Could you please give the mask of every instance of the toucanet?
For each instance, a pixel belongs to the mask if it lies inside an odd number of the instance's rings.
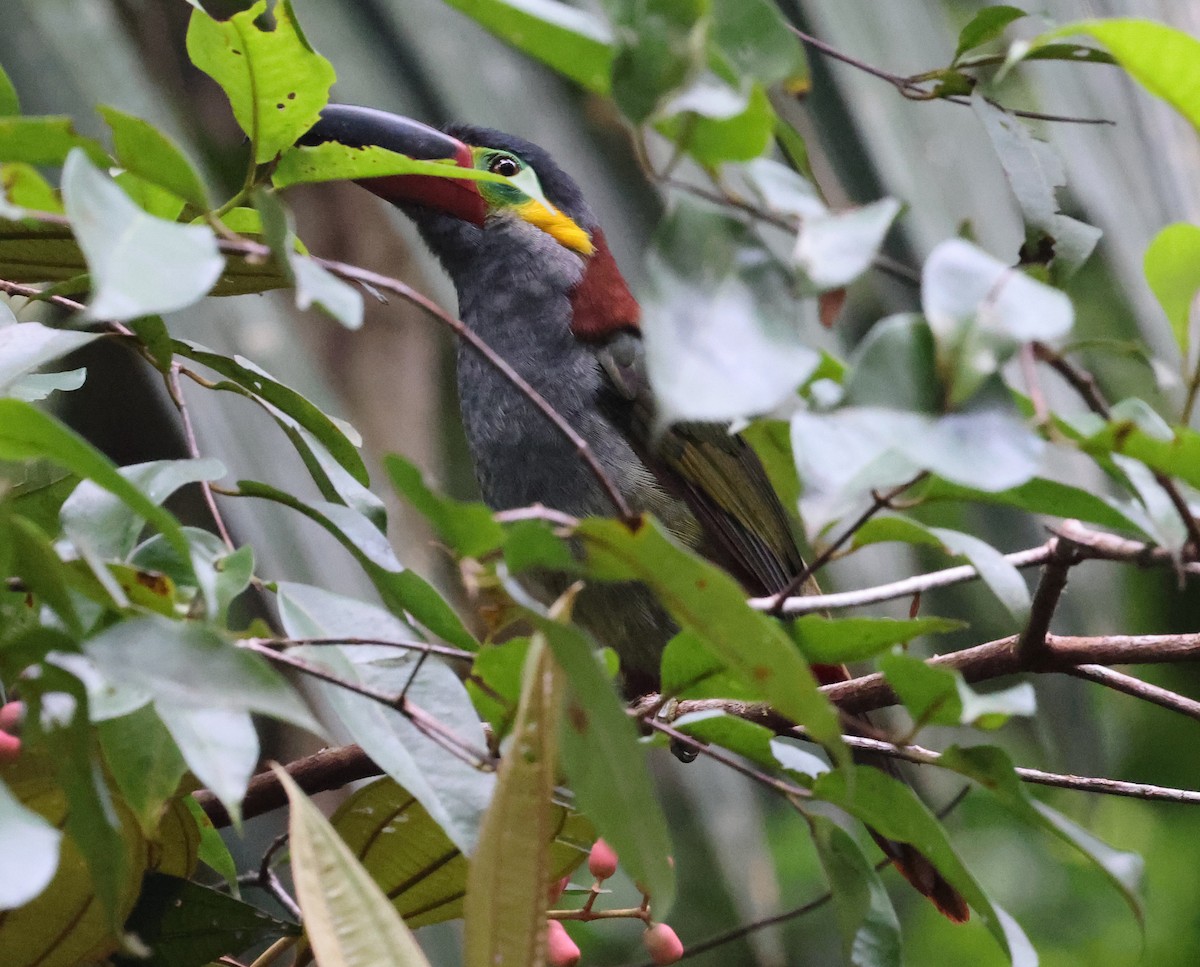
[[[786,514],[753,450],[724,424],[684,423],[660,430],[644,365],[639,308],[580,189],[545,150],[523,139],[480,127],[453,125],[441,131],[413,120],[369,108],[331,104],[303,141],[382,147],[419,159],[443,161],[508,176],[509,184],[409,174],[365,179],[360,184],[401,209],[414,223],[455,284],[462,321],[502,357],[583,437],[632,510],[651,513],[681,542],[729,570],[753,596],[777,593],[804,569]],[[457,365],[458,392],[467,441],[484,501],[497,510],[541,504],[577,517],[612,514],[612,501],[572,444],[522,392],[467,345],[460,343]],[[624,688],[631,696],[656,690],[661,653],[678,628],[647,587],[636,583],[595,583],[582,590],[573,606],[575,619],[620,656]],[[966,902],[918,850],[875,834],[875,839],[904,876],[953,921],[968,919]],[[567,577],[543,575],[539,591],[548,596],[566,587]],[[818,665],[813,669],[825,683],[846,678],[844,668]]]

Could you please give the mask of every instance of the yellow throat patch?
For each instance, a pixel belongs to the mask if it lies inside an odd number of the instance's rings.
[[[594,246],[588,234],[572,219],[552,206],[548,208],[539,201],[532,199],[514,208],[522,219],[549,234],[565,247],[589,257],[594,251]]]

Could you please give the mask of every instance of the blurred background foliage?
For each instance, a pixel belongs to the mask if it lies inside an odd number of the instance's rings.
[[[640,257],[661,210],[660,197],[641,175],[623,125],[612,107],[512,50],[439,0],[296,0],[309,40],[339,69],[333,97],[439,122],[458,118],[517,133],[547,147],[584,187],[624,271],[638,290]],[[1047,112],[1113,119],[1117,126],[1040,125],[1068,168],[1068,212],[1104,229],[1099,251],[1071,283],[1081,338],[1119,342],[1135,336],[1169,356],[1169,334],[1141,274],[1142,255],[1153,233],[1171,221],[1200,219],[1200,160],[1195,132],[1111,67],[1027,63],[1004,83],[1004,103]],[[1065,792],[1045,797],[1114,846],[1141,852],[1147,860],[1145,938],[1099,872],[1045,839],[1029,839],[983,798],[970,797],[948,822],[968,863],[1029,933],[1046,965],[1192,965],[1200,946],[1200,814],[1192,808]],[[835,207],[892,195],[908,206],[888,244],[891,256],[916,266],[937,242],[964,229],[1005,262],[1015,261],[1024,232],[995,153],[972,111],[950,104],[909,102],[877,78],[814,54],[808,96],[776,105],[805,132],[818,181]],[[179,314],[173,330],[225,353],[241,352],[361,430],[369,456],[398,451],[417,462],[450,493],[466,496],[474,490],[453,398],[451,341],[406,304],[369,305],[365,329],[352,335],[317,313],[298,314],[282,295],[209,301]],[[29,113],[70,113],[84,133],[99,133],[98,102],[145,117],[177,137],[225,195],[240,181],[244,147],[221,92],[187,62],[183,40],[190,7],[161,0],[5,0],[0,55]],[[685,770],[668,764],[660,774],[679,849],[681,899],[671,920],[686,943],[796,905],[824,889],[815,855],[794,836],[794,817],[747,783],[702,759]],[[1018,762],[1055,770],[1195,787],[1200,777],[1183,719],[1062,676],[1039,678],[1040,715],[1029,726],[1009,725],[1006,738]],[[779,0],[792,23],[866,62],[904,75],[947,63],[959,30],[982,5],[971,0]],[[351,186],[324,185],[291,193],[302,236],[313,251],[400,277],[452,307],[452,290],[403,220]],[[184,455],[161,391],[138,361],[116,348],[96,347],[86,388],[67,397],[64,416],[121,464]],[[1093,563],[1077,570],[1054,629],[1061,633],[1162,632],[1197,628],[1197,595],[1178,595],[1171,575]],[[240,541],[254,544],[262,573],[369,598],[364,577],[323,532],[272,504],[232,502],[226,508]],[[198,393],[193,401],[201,449],[251,479],[303,478],[288,441],[247,402]],[[841,940],[828,907],[696,957],[701,964],[819,965],[838,962]],[[909,965],[1000,964],[1004,957],[980,926],[952,927],[913,893],[896,890]],[[856,286],[835,332],[816,335],[844,355],[875,319],[917,306],[915,288],[877,274]],[[1092,16],[1150,16],[1200,35],[1200,7],[1154,0],[1047,0],[1041,7],[1057,22]],[[1164,374],[1133,355],[1100,347],[1086,359],[1114,400],[1133,393],[1152,400]],[[975,507],[939,517],[1011,551],[1043,539],[1028,517]],[[450,586],[450,563],[410,509],[392,506],[392,537],[408,564]],[[910,551],[859,554],[825,578],[831,585],[858,586],[911,573]],[[587,964],[625,963],[638,958],[636,928],[605,924],[585,931]],[[1147,676],[1188,694],[1200,690],[1195,669],[1158,665]],[[979,588],[928,602],[935,613],[968,613]],[[454,963],[453,939],[422,937],[435,963]],[[936,805],[957,791],[949,784],[926,790]],[[245,5],[212,2],[215,15]]]

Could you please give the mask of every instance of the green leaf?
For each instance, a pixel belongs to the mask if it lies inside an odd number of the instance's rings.
[[[121,958],[121,967],[203,967],[215,958],[300,932],[296,925],[279,920],[260,909],[226,894],[187,880],[151,872],[146,879],[138,903],[126,925],[151,952],[148,958]]]
[[[160,702],[155,704],[155,710],[176,744],[188,767],[198,780],[216,796],[236,823],[240,818],[240,805],[258,763],[260,748],[256,731],[249,712],[228,707],[202,708]]]
[[[123,836],[123,823],[116,804],[105,780],[94,735],[89,728],[88,695],[78,678],[51,663],[41,663],[38,676],[26,676],[21,694],[28,707],[23,738],[33,749],[49,755],[58,785],[66,796],[67,808],[64,830],[83,856],[95,891],[111,927],[119,927],[128,874],[146,861],[134,841]],[[22,756],[29,754],[23,747]]]
[[[1039,469],[1046,442],[1007,408],[980,404],[979,408],[938,417],[877,407],[846,407],[828,412],[799,411],[791,418],[792,446],[804,491],[801,508],[810,526],[822,525],[851,511],[858,512],[872,491],[897,486],[925,469],[961,485],[987,491],[1011,489],[1030,480]]]
[[[728,574],[673,543],[653,520],[643,521],[634,531],[615,521],[585,520],[576,531],[586,550],[586,573],[601,580],[638,580],[648,585],[681,628],[696,634],[713,653],[744,678],[776,711],[802,725],[836,757],[845,755],[837,716],[818,689],[814,676],[780,624],[747,606],[743,590]],[[752,653],[746,649],[748,640],[757,643]]]
[[[327,141],[314,145],[298,145],[285,150],[272,172],[272,183],[277,190],[297,184],[376,178],[394,175],[416,175],[509,185],[514,185],[524,191],[527,185],[520,177],[514,179],[487,171],[461,167],[450,161],[416,159],[376,145],[356,146],[333,141]]]
[[[17,323],[0,319],[0,396],[12,394],[12,387],[17,380],[44,365],[95,340],[100,334],[50,328],[36,322]]]
[[[215,827],[212,821],[193,796],[185,796],[183,801],[199,832],[199,841],[197,849],[197,858],[223,877],[234,897],[239,897],[238,874],[235,862],[219,831]]]
[[[1011,812],[1029,825],[1046,830],[1081,853],[1100,870],[1127,903],[1140,927],[1144,930],[1144,913],[1138,894],[1145,864],[1137,854],[1113,849],[1059,813],[1032,797],[1017,776],[1008,754],[998,747],[990,746],[963,747],[952,746],[942,754],[938,763],[972,779],[986,788]]]
[[[76,133],[72,118],[53,116],[31,117],[0,117],[0,162],[17,162],[40,166],[62,165],[73,149],[80,148],[96,165],[105,166],[112,161],[98,143]]]
[[[746,93],[732,88],[720,76],[706,71],[662,105],[661,112],[665,117],[655,127],[703,165],[714,167],[727,162],[743,162],[758,158],[770,145],[776,122],[776,116],[764,88],[758,84],[752,85]]]
[[[539,60],[593,93],[608,94],[613,57],[612,29],[601,19],[583,10],[550,0],[446,0],[447,4],[472,18],[490,32],[524,53]]]
[[[1067,334],[1074,323],[1074,310],[1067,295],[1009,266],[966,241],[953,238],[936,246],[922,269],[922,307],[938,346],[940,367],[950,390],[950,405],[959,404],[971,397],[1021,344],[1032,340],[1053,341]]]
[[[408,928],[382,892],[321,813],[280,766],[273,767],[286,791],[290,802],[289,836],[292,872],[309,942],[321,967],[430,967]]]
[[[0,779],[0,910],[9,910],[22,906],[35,898],[49,885],[58,867],[62,833],[37,813],[23,805],[4,782]]]
[[[946,633],[964,628],[967,624],[956,620],[934,617],[900,620],[888,618],[846,618],[836,619],[818,615],[803,615],[791,625],[792,636],[808,660],[815,663],[836,664],[858,661],[872,657],[894,645],[903,644],[923,635]]]
[[[878,666],[919,727],[927,724],[958,725],[962,717],[962,705],[957,688],[958,677],[952,669],[930,665],[918,658],[901,652],[894,652],[881,656]]]
[[[736,219],[682,198],[659,227],[648,263],[649,290],[643,302],[647,370],[659,405],[659,418],[664,424],[684,420],[724,420],[768,412],[796,391],[816,367],[820,357],[807,344],[797,324],[797,305],[787,271],[754,240],[748,228]],[[696,239],[705,239],[704,259],[696,258]],[[712,351],[717,347],[738,346],[738,353]],[[800,311],[815,312],[807,301]]]
[[[1013,22],[1026,16],[1026,12],[1014,6],[1008,5],[996,5],[986,7],[979,11],[960,32],[952,63],[957,63],[965,52],[973,50],[999,37],[1007,26]]]
[[[891,226],[901,210],[901,203],[888,197],[861,207],[803,219],[793,253],[793,259],[813,290],[821,292],[844,287],[856,279],[870,267]]]
[[[1034,513],[1063,518],[1074,518],[1118,530],[1141,532],[1141,526],[1123,510],[1112,499],[1057,480],[1037,477],[1015,487],[997,492],[989,492],[952,483],[932,475],[906,492],[906,498],[923,502],[946,501],[966,501],[1011,506]]]
[[[594,643],[578,628],[531,612],[530,619],[547,640],[556,660],[570,683],[563,711],[560,761],[581,808],[620,857],[632,877],[651,895],[656,918],[665,918],[676,896],[674,874],[670,864],[671,842],[666,820],[653,790],[643,748],[638,742],[636,729],[602,669]]]
[[[1033,41],[1031,49],[1035,50],[1050,41],[1081,33],[1089,35],[1104,45],[1128,74],[1149,92],[1163,99],[1200,131],[1200,102],[1194,94],[1200,84],[1200,41],[1186,33],[1156,21],[1130,18],[1113,18],[1073,22],[1042,35]]]
[[[712,5],[712,25],[710,40],[719,50],[726,62],[733,66],[741,77],[754,79],[764,85],[780,84],[790,95],[798,95],[808,90],[810,81],[804,49],[775,4],[769,0],[716,0]]]
[[[197,623],[172,621],[154,616],[124,621],[85,641],[82,650],[111,681],[142,689],[164,707],[196,709],[222,709],[263,714],[293,724],[320,736],[323,732],[304,703],[288,683],[262,657],[235,646],[210,629]]]
[[[1189,363],[1192,355],[1191,346],[1190,319],[1191,307],[1200,288],[1200,227],[1185,223],[1176,223],[1161,230],[1150,243],[1144,256],[1144,272],[1148,283],[1165,313],[1185,364]]]
[[[433,526],[442,540],[459,555],[465,557],[478,557],[499,547],[504,541],[504,530],[493,518],[493,511],[482,503],[457,501],[442,497],[429,489],[416,466],[398,455],[390,454],[384,458],[384,467],[396,491],[420,512]]]
[[[696,698],[715,697],[753,701],[759,697],[757,690],[748,683],[736,669],[732,669],[707,647],[702,636],[692,631],[681,631],[666,644],[661,661],[661,694],[677,698]]]
[[[13,83],[1,65],[0,68],[0,116],[20,115],[19,99]]]
[[[309,687],[333,712],[338,722],[330,721],[330,727],[344,729],[386,773],[411,792],[459,848],[470,854],[476,843],[480,823],[491,794],[494,777],[446,751],[444,747],[395,710],[330,683],[315,682]],[[420,652],[373,646],[305,646],[290,653],[323,666],[338,676],[394,695],[406,690],[406,696],[416,706],[451,729],[474,748],[487,746],[478,717],[458,676],[438,659],[421,662]],[[300,638],[345,638],[413,642],[413,633],[403,622],[377,607],[317,588],[282,582],[276,588],[281,623],[290,636]]]
[[[4,207],[3,200],[5,196],[12,205],[29,211],[62,214],[62,204],[56,192],[32,165],[14,162],[0,164],[0,210]]]
[[[115,495],[159,530],[178,552],[187,557],[189,552],[187,541],[178,523],[171,514],[157,506],[122,476],[106,457],[79,436],[52,418],[26,403],[0,399],[0,459],[16,460],[45,458],[69,470],[81,478],[90,479]]]
[[[680,86],[699,67],[704,54],[691,39],[708,5],[700,0],[651,0],[645,3],[634,0],[607,0],[605,5],[616,33],[617,47],[611,71],[612,95],[617,104],[633,123],[641,123],[651,116],[663,97]]]
[[[1056,278],[1067,278],[1077,270],[1091,255],[1102,234],[1100,229],[1060,213],[1055,190],[1066,185],[1066,175],[1061,158],[1053,146],[1035,138],[1022,120],[992,103],[978,92],[971,97],[972,106],[992,142],[1014,194],[1027,228],[1045,234],[1053,244],[1055,265],[1063,265],[1063,271]]]
[[[1016,964],[1035,965],[1037,960],[1016,959],[1019,943],[1008,935],[1014,925],[1003,924],[998,911],[956,854],[942,826],[907,785],[874,768],[865,766],[842,766],[819,777],[813,787],[814,795],[844,809],[887,838],[912,845],[931,861],[945,878],[983,918],[989,930]]]
[[[267,485],[251,481],[239,481],[239,488],[243,495],[271,500],[298,511],[324,528],[341,543],[365,571],[388,608],[397,614],[407,613],[431,631],[457,647],[474,651],[479,645],[454,611],[428,582],[401,564],[386,538],[367,517],[356,510],[339,504],[320,502],[305,503],[292,496]]]
[[[481,827],[479,845],[470,862],[464,906],[464,962],[470,967],[485,967],[496,964],[534,964],[544,955],[548,885],[550,881],[549,842],[552,831],[552,803],[558,759],[558,724],[565,688],[565,676],[542,635],[535,633],[525,662],[524,681],[510,743],[499,764],[495,789]]]
[[[683,715],[673,721],[672,726],[679,731],[707,744],[716,745],[736,753],[765,769],[774,772],[786,765],[776,753],[773,743],[774,733],[766,727],[718,710],[706,710]],[[830,768],[811,753],[801,777],[806,781]],[[780,744],[783,758],[788,758],[793,747]]]
[[[228,357],[187,341],[177,340],[173,343],[174,352],[201,364],[227,378],[232,383],[219,383],[217,388],[263,401],[272,415],[288,426],[298,425],[313,435],[354,479],[364,486],[369,483],[369,474],[358,450],[362,440],[350,425],[326,414],[297,391],[279,382],[248,360],[240,356]]]
[[[1171,427],[1164,433],[1160,431],[1149,431],[1114,408],[1114,418],[1102,429],[1082,441],[1082,447],[1087,453],[1103,455],[1114,453],[1124,454],[1147,465],[1151,469],[1179,478],[1194,487],[1200,487],[1200,433],[1185,427]]]
[[[114,183],[88,161],[81,151],[72,151],[63,169],[64,205],[89,268],[95,290],[88,312],[89,319],[126,319],[188,307],[209,292],[220,275],[224,264],[211,228],[203,225],[183,225],[150,216],[134,202]]]
[[[99,556],[123,560],[128,557],[145,525],[145,519],[129,505],[95,483],[87,480],[81,482],[63,504],[61,510],[62,527],[67,536],[85,541]],[[183,486],[200,481],[214,481],[225,475],[225,468],[219,461],[209,458],[155,461],[119,468],[119,473],[156,505],[160,505],[172,494]]]
[[[266,0],[260,0],[247,10],[237,13],[227,21],[217,21],[199,9],[192,14],[187,35],[187,51],[193,63],[222,86],[231,104],[235,118],[252,143],[256,163],[267,163],[292,144],[316,123],[336,76],[328,61],[313,50],[298,26],[290,0],[280,0],[273,6],[274,28],[266,31],[257,24],[267,10]]]
[[[353,793],[332,816],[331,823],[412,929],[461,917],[467,882],[467,860],[414,797],[389,777],[371,783]],[[550,844],[550,880],[568,875],[585,857],[596,835],[585,818],[558,802],[552,804],[553,834]]]
[[[68,568],[58,555],[51,541],[42,530],[22,517],[13,514],[8,521],[6,540],[12,550],[11,566],[13,573],[21,578],[45,605],[55,613],[72,633],[80,634],[84,627],[70,592],[71,576]]]
[[[86,380],[86,368],[79,368],[68,371],[39,374],[32,374],[20,377],[11,385],[9,393],[13,398],[29,402],[41,401],[47,398],[52,392],[78,390]]]
[[[940,390],[936,364],[936,352],[932,333],[923,317],[915,313],[903,313],[886,317],[875,324],[855,348],[844,384],[846,405],[869,406],[934,414],[940,409]]]
[[[990,545],[974,536],[942,528],[931,528],[930,533],[937,537],[950,553],[964,556],[979,573],[980,577],[1008,612],[1014,622],[1023,625],[1027,618],[1030,605],[1030,594],[1024,579],[1014,565],[1005,560],[1002,554]]]
[[[101,721],[97,726],[100,743],[110,775],[137,818],[144,833],[149,837],[156,837],[164,805],[175,796],[187,767],[171,736],[148,704],[130,714]]]
[[[850,835],[825,816],[813,815],[808,817],[819,859],[829,882],[839,926],[843,939],[843,953],[847,963],[857,967],[898,967],[902,963],[899,923],[885,887],[858,845]]]
[[[122,167],[169,191],[201,210],[209,208],[207,193],[198,173],[179,147],[169,138],[148,122],[103,104],[97,108],[113,132],[115,157]]]
[[[274,193],[259,189],[254,192],[255,204],[260,213],[264,234],[279,264],[285,268],[294,286],[297,309],[305,311],[315,304],[347,328],[353,330],[361,327],[363,320],[363,301],[361,293],[347,282],[338,278],[307,255],[300,252],[291,214]]]

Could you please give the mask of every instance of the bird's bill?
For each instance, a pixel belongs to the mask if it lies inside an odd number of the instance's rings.
[[[311,144],[333,141],[353,147],[376,146],[421,160],[452,162],[462,168],[474,168],[474,159],[470,147],[452,136],[415,120],[372,108],[332,104],[324,108],[317,123],[302,139],[302,143]],[[482,226],[488,210],[475,181],[465,179],[409,174],[362,179],[359,183],[383,199],[397,205],[417,204]]]

